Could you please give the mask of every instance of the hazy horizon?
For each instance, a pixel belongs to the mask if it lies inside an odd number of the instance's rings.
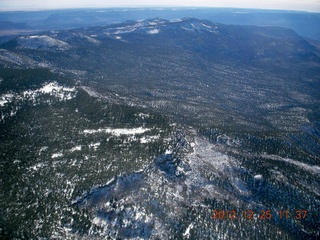
[[[316,0],[303,1],[299,0],[291,1],[293,0],[281,0],[261,1],[259,2],[251,0],[239,1],[232,0],[222,1],[217,1],[199,0],[201,1],[189,0],[184,1],[180,0],[176,0],[174,3],[168,0],[161,1],[160,5],[158,1],[152,1],[138,0],[133,2],[128,0],[111,0],[107,2],[102,2],[98,0],[90,0],[92,1],[84,0],[72,0],[66,1],[62,0],[50,1],[32,0],[28,1],[22,0],[2,0],[0,3],[0,11],[22,11],[43,10],[64,9],[99,8],[125,8],[158,7],[201,7],[224,8],[234,8],[255,9],[278,10],[292,10],[297,11],[320,12],[320,1]]]

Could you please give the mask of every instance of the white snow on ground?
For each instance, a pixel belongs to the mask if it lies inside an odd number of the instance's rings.
[[[183,27],[181,28],[187,31],[192,31],[194,30],[189,28]]]
[[[137,30],[144,30],[149,29],[158,25],[164,24],[165,22],[166,21],[162,21],[158,20],[160,21],[146,22],[144,22],[142,21],[135,24],[121,27],[111,28],[105,33],[107,36],[114,35],[119,35],[133,32]],[[159,29],[153,29],[149,31],[146,31],[150,34],[155,34],[159,33]]]
[[[103,227],[107,227],[108,225],[106,221],[105,220],[105,219],[99,217],[95,217],[92,219],[92,223],[98,226]]]
[[[5,95],[0,96],[0,106],[3,106],[7,103],[11,102],[14,96],[13,94],[9,93],[7,94],[3,94]]]
[[[273,160],[282,161],[292,164],[305,170],[306,171],[307,171],[314,174],[320,174],[320,166],[312,165],[311,165],[304,163],[291,159],[287,158],[283,158],[279,156],[273,155],[264,154],[263,157]]]
[[[222,189],[214,185],[207,183],[207,179],[203,177],[204,172],[208,169],[210,169],[210,174],[212,179],[224,177],[226,182],[232,185],[232,194],[230,191],[229,197],[228,195],[229,200],[233,199],[233,194],[238,194],[244,196],[250,195],[250,192],[247,187],[245,183],[239,178],[234,170],[239,168],[239,162],[234,158],[218,151],[214,148],[218,149],[219,145],[209,144],[206,139],[199,137],[195,136],[193,148],[193,152],[189,153],[185,155],[185,159],[189,165],[192,170],[185,173],[187,177],[185,183],[189,186],[195,186],[199,187],[207,192],[211,197],[215,197],[219,196],[223,199],[228,197]],[[234,198],[234,204],[238,205],[239,203],[236,202],[236,198]]]
[[[41,88],[36,90],[29,90],[22,93],[24,98],[31,98],[33,99],[40,94],[49,94],[52,96],[56,97],[61,100],[69,100],[73,98],[76,92],[76,89],[74,88],[69,88],[61,86],[58,83],[54,82],[50,82],[52,83],[48,83]]]
[[[116,225],[117,219],[122,219],[129,237],[136,234],[134,227],[129,228],[128,222],[134,226],[148,226],[149,220],[152,226],[149,239],[169,239],[166,236],[166,223],[159,218],[162,214],[170,219],[183,217],[186,210],[186,206],[200,206],[211,211],[211,206],[203,201],[206,199],[215,199],[218,201],[227,201],[237,208],[248,206],[248,199],[250,199],[249,206],[256,206],[267,208],[261,203],[255,202],[255,198],[249,198],[255,192],[252,192],[250,186],[243,182],[240,177],[242,172],[240,161],[222,151],[220,143],[214,144],[208,141],[206,138],[198,136],[195,131],[190,130],[191,134],[186,134],[183,144],[186,148],[181,149],[182,153],[181,161],[175,169],[171,167],[170,156],[162,156],[166,161],[162,162],[154,161],[145,169],[141,173],[141,175],[129,175],[123,178],[118,178],[113,182],[109,182],[106,187],[96,188],[97,194],[87,195],[80,204],[92,211],[93,219],[94,224],[103,228],[102,237],[113,231],[118,234],[122,229]],[[195,229],[196,220],[186,225],[181,233],[184,239],[193,238],[192,234]],[[154,199],[158,200],[160,203],[159,213],[155,212],[154,215],[138,206],[150,206]],[[273,156],[276,160],[287,161],[305,168],[309,168],[309,165],[299,163],[290,159],[282,159],[277,156]],[[118,197],[117,203],[119,207],[113,208],[108,200],[114,197]],[[253,177],[255,181],[259,182],[264,176],[256,172]],[[310,190],[319,195],[319,189],[313,190],[309,186]],[[138,179],[136,184],[129,185],[134,179]],[[220,224],[214,232],[219,233]],[[125,208],[124,203],[133,208]],[[101,219],[102,213],[106,213],[105,217]],[[163,169],[163,163],[168,163]],[[308,188],[307,182],[302,182]],[[111,222],[107,216],[111,216],[112,220]],[[165,154],[170,154],[169,149]],[[179,181],[175,181],[171,179],[179,179]],[[76,199],[73,203],[77,203]]]
[[[143,119],[146,118],[148,118],[151,116],[149,114],[141,113],[140,113],[137,115]]]
[[[54,90],[58,90],[59,87],[58,87],[56,83],[50,83],[46,85],[41,88],[40,91],[44,93],[50,93]]]
[[[160,32],[159,29],[153,29],[147,32],[150,34],[158,34]]]
[[[108,133],[116,136],[125,135],[129,135],[142,134],[146,132],[151,130],[151,129],[140,127],[138,128],[134,128],[130,129],[124,128],[112,129],[112,128],[94,129],[87,129],[83,131],[84,134],[88,134],[103,133]]]
[[[190,236],[190,231],[193,227],[193,224],[191,223],[183,234],[184,237],[189,238]]]
[[[58,85],[58,83],[54,82],[50,82],[52,83],[48,83],[41,88],[40,89],[32,90],[28,90],[21,93],[8,93],[1,96],[0,97],[0,106],[3,106],[8,103],[12,102],[14,98],[17,100],[31,99],[35,100],[38,95],[43,94],[50,94],[50,95],[58,98],[61,100],[69,100],[73,98],[74,98],[76,92],[76,88],[69,88]]]
[[[89,144],[89,147],[95,149],[93,150],[97,150],[97,149],[100,145],[102,143],[98,142],[97,143],[93,143]]]
[[[140,138],[140,143],[149,143],[154,141],[160,138],[160,136],[158,135],[154,135],[156,136],[148,136]]]
[[[52,154],[51,158],[56,158],[61,157],[64,155],[61,153],[54,153],[56,154]]]
[[[51,82],[42,87],[41,89],[37,90],[36,91],[43,93],[49,94],[59,98],[69,100],[73,98],[73,93],[75,92],[75,88],[61,87],[63,86],[57,85],[59,84],[55,82]]]
[[[201,24],[203,27],[210,28],[211,30],[212,27],[205,24],[201,22]]]
[[[34,165],[29,167],[28,169],[31,170],[36,171],[46,166],[46,164],[44,163],[38,163]]]
[[[60,40],[58,40],[46,35],[40,35],[42,36],[34,35],[36,36],[32,36],[20,37],[18,38],[18,42],[20,46],[31,49],[50,49],[52,48],[60,50],[64,50],[69,48],[70,47],[67,43]]]
[[[275,103],[270,102],[272,103],[265,103],[260,105],[259,108],[263,109],[272,110],[277,110],[281,108],[286,106],[286,104],[282,103],[273,102]]]
[[[81,145],[77,146],[76,146],[70,149],[69,151],[72,152],[77,151],[81,151],[82,147]]]
[[[30,58],[23,55],[14,53],[3,49],[0,49],[0,61],[3,60],[3,61],[12,63],[18,65],[27,64],[31,65],[35,65],[36,63],[35,61]]]
[[[44,146],[42,147],[41,147],[38,153],[40,155],[42,155],[40,154],[48,149],[48,146]]]
[[[124,30],[118,30],[112,34],[114,34],[117,35],[125,33],[130,33],[136,30],[136,28],[130,28],[132,29]]]
[[[172,150],[168,150],[168,148],[165,152],[166,155],[169,155],[173,153]]]
[[[219,144],[211,144],[207,139],[197,136],[194,130],[186,137],[185,146],[189,147],[180,151],[184,151],[180,162],[176,169],[172,168],[170,156],[162,156],[169,164],[162,170],[162,162],[159,166],[157,161],[153,162],[145,169],[140,173],[143,175],[129,175],[124,178],[118,178],[113,182],[109,182],[103,187],[97,188],[90,192],[98,191],[97,193],[84,197],[82,204],[92,210],[93,220],[94,224],[103,228],[102,237],[110,231],[117,232],[122,229],[117,227],[114,223],[119,219],[123,220],[124,226],[131,222],[135,226],[148,226],[148,221],[153,227],[152,232],[149,239],[168,239],[168,237],[163,237],[166,232],[165,224],[159,217],[162,213],[169,218],[181,218],[186,210],[185,206],[199,206],[207,208],[210,210],[210,206],[204,203],[204,199],[216,199],[220,201],[226,200],[238,207],[246,205],[248,203],[239,199],[239,196],[250,196],[250,192],[247,188],[246,184],[238,177],[237,170],[240,166],[238,161],[234,158],[224,153],[218,152]],[[139,206],[149,206],[153,199],[159,200],[161,208],[160,215],[158,213],[152,214]],[[192,232],[195,226],[191,221],[182,231],[183,238],[187,239],[192,237]],[[115,196],[118,197],[118,203],[121,208],[113,208],[107,199]],[[101,218],[100,210],[107,215],[112,214],[112,221],[107,220],[108,218]],[[123,207],[123,203],[133,206],[130,211]],[[137,183],[129,187],[126,185],[134,180],[137,179]],[[128,234],[134,234],[135,227],[132,232],[128,227]],[[223,183],[228,183],[228,189],[223,187]],[[171,154],[170,147],[165,154]],[[170,179],[179,179],[179,181],[173,181]],[[77,203],[80,198],[72,202]]]
[[[259,174],[260,175],[256,175],[255,174],[254,179],[258,179],[259,180],[263,179],[263,176]]]
[[[100,41],[96,39],[91,36],[92,37],[89,36],[83,35],[81,36],[89,42],[93,44],[100,44]]]

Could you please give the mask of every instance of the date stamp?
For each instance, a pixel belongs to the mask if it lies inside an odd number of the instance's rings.
[[[274,212],[270,210],[262,210],[258,212],[251,210],[245,210],[241,211],[233,210],[213,210],[212,215],[212,219],[219,220],[232,220],[242,218],[242,219],[253,220],[270,220],[275,217],[277,216],[277,218],[282,219],[292,219],[301,220],[306,218],[307,216],[308,211],[306,210],[295,210],[291,211],[287,210],[281,210]]]

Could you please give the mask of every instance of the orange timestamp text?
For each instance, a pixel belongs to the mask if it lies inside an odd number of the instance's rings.
[[[230,220],[242,218],[242,219],[253,220],[269,220],[276,216],[281,219],[294,219],[298,220],[305,219],[307,216],[308,211],[306,210],[296,210],[292,211],[286,210],[281,210],[272,212],[271,210],[259,210],[261,211],[247,210],[240,211],[234,210],[213,210],[212,219],[219,220],[226,220],[230,219]]]

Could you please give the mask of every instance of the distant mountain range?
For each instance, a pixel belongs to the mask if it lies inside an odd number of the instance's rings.
[[[226,59],[236,62],[254,62],[272,59],[273,62],[280,61],[285,61],[289,58],[298,62],[319,62],[319,51],[318,46],[300,36],[290,29],[278,27],[266,27],[226,25],[205,20],[200,20],[192,18],[180,19],[172,21],[164,20],[156,18],[142,21],[132,22],[128,22],[102,27],[93,27],[82,29],[52,31],[23,37],[19,37],[12,41],[3,44],[2,48],[12,49],[13,46],[20,49],[49,50],[71,50],[79,49],[86,45],[90,46],[97,49],[108,43],[112,44],[116,40],[121,45],[139,44],[147,47],[153,44],[158,47],[176,47],[182,50],[189,50],[202,56],[206,56],[212,59],[217,59],[221,60]]]
[[[73,10],[56,10],[46,11],[24,12],[0,12],[0,21],[13,22],[9,24],[16,29],[16,32],[12,32],[2,31],[8,27],[0,28],[0,35],[17,35],[19,29],[22,33],[21,25],[27,24],[32,30],[37,31],[46,29],[50,30],[55,29],[68,29],[85,27],[97,25],[110,24],[123,22],[129,19],[134,20],[147,19],[157,17],[172,20],[187,17],[191,17],[201,19],[205,19],[226,24],[246,25],[267,26],[279,26],[293,29],[299,34],[306,37],[320,40],[320,33],[319,29],[320,21],[320,14],[316,13],[287,11],[262,10],[252,9],[234,9],[212,8],[145,8],[141,9],[137,8],[122,8],[118,9],[95,9]],[[18,24],[16,27],[12,23]]]

